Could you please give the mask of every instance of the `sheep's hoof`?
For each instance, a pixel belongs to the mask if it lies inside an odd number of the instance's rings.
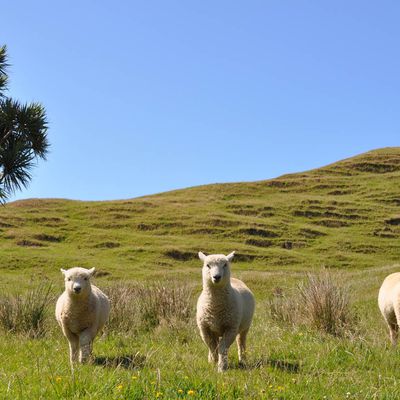
[[[227,370],[227,365],[223,364],[225,365],[218,365],[218,371],[219,373],[224,372]]]

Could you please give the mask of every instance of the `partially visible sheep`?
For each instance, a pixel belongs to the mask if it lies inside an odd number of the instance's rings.
[[[202,276],[203,280],[203,290],[198,300],[197,307],[197,323],[202,339],[209,349],[208,362],[218,362],[218,371],[221,372],[227,369],[228,363],[228,349],[236,338],[238,348],[239,364],[245,363],[246,337],[251,324],[255,306],[254,296],[250,290],[242,281],[230,277],[230,263],[234,256],[234,251],[227,256],[218,254],[206,256],[200,251],[198,256],[203,262]]]
[[[400,272],[396,272],[398,273],[393,273],[386,277],[379,291],[378,302],[380,310],[388,326],[389,330],[390,339],[393,346],[397,344],[398,335],[400,323]]]
[[[108,297],[98,288],[89,282],[95,271],[95,267],[89,270],[77,267],[68,270],[60,269],[65,278],[65,290],[57,301],[55,314],[58,322],[65,336],[69,342],[71,367],[77,361],[79,352],[79,362],[83,363],[86,362],[91,354],[93,341],[95,337],[104,325],[108,318],[110,309],[110,303]]]

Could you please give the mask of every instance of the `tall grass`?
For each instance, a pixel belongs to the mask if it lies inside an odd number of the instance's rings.
[[[0,298],[0,328],[5,331],[24,335],[31,338],[37,338],[42,337],[46,334],[47,326],[46,324],[48,307],[51,299],[52,284],[45,283],[29,291],[24,295],[6,295]]]
[[[300,301],[302,305],[303,315],[310,325],[317,329],[336,336],[341,336],[353,330],[357,321],[357,317],[351,306],[350,298],[348,288],[342,285],[334,279],[333,275],[327,271],[318,275],[308,274],[308,278],[306,283],[299,286]]]
[[[291,325],[295,325],[298,319],[299,314],[299,310],[298,295],[286,295],[280,287],[274,289],[273,293],[273,297],[268,302],[268,311],[273,320],[277,322],[286,324]]]
[[[131,285],[119,284],[111,287],[106,291],[110,298],[111,302],[111,312],[110,319],[107,325],[107,330],[122,333],[127,333],[140,330],[151,330],[160,325],[164,324],[171,328],[177,327],[181,323],[188,323],[192,317],[193,311],[191,296],[192,292],[191,288],[184,285],[173,282],[169,282],[163,285],[159,284],[152,286],[140,284]]]
[[[283,323],[295,325],[304,325],[335,336],[342,336],[355,331],[358,322],[358,318],[352,307],[349,294],[348,288],[340,283],[332,273],[326,270],[318,274],[307,274],[305,281],[298,285],[295,291],[291,296],[285,296],[281,290],[275,290],[273,298],[269,301],[270,314],[273,319]]]
[[[136,332],[141,330],[150,331],[158,326],[163,325],[173,329],[178,327],[182,324],[188,324],[193,316],[192,292],[191,287],[173,282],[169,282],[163,285],[159,284],[151,286],[140,284],[117,284],[105,290],[110,298],[111,302],[111,311],[110,318],[106,326],[107,331],[119,334]],[[42,284],[24,294],[12,295],[5,295],[0,298],[0,329],[6,332],[21,334],[31,338],[37,338],[45,336],[50,325],[50,317],[52,317],[49,307],[52,297],[52,286],[48,284]],[[55,321],[53,317],[54,326]]]

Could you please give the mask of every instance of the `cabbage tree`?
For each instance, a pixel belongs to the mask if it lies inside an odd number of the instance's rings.
[[[27,186],[31,179],[31,171],[39,158],[45,159],[49,148],[47,133],[48,126],[45,109],[41,104],[34,102],[29,104],[20,102],[8,96],[7,90],[8,76],[6,71],[8,66],[7,59],[7,51],[6,46],[0,46],[0,202],[4,202],[12,194],[16,191],[22,189]]]

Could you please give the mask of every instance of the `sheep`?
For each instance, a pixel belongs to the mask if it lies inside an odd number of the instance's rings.
[[[199,251],[198,256],[203,262],[202,274],[203,288],[197,303],[197,323],[202,339],[209,349],[208,359],[209,363],[218,363],[218,373],[226,370],[228,366],[228,351],[235,338],[238,346],[239,365],[245,365],[246,338],[253,318],[255,306],[254,296],[250,290],[242,281],[230,277],[230,264],[236,252],[231,253],[227,256],[220,254],[207,256]]]
[[[95,274],[95,268],[89,269],[76,267],[68,270],[60,269],[65,278],[65,290],[58,299],[56,305],[55,315],[64,335],[67,339],[69,343],[71,368],[77,360],[79,351],[79,362],[84,363],[88,360],[91,354],[93,341],[98,332],[102,329],[108,318],[110,310],[110,303],[108,297],[98,288],[90,283],[90,278]]]
[[[393,346],[396,346],[397,342],[400,323],[400,272],[394,273],[387,276],[384,280],[379,291],[378,302],[380,310],[388,326],[389,330],[390,340]]]

